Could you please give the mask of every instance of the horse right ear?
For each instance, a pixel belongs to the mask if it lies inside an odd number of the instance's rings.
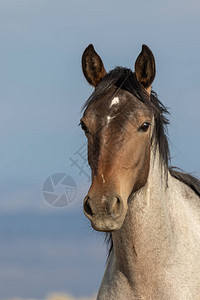
[[[96,87],[97,85],[106,74],[106,72],[102,61],[100,57],[96,52],[92,44],[90,44],[85,50],[82,56],[82,68],[84,75],[87,80],[92,86]]]

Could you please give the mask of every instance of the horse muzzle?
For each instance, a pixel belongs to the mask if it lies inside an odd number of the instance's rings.
[[[98,197],[91,197],[89,194],[85,197],[83,206],[84,212],[86,216],[91,222],[92,227],[97,231],[110,232],[120,229],[124,219],[124,207],[122,199],[117,195],[107,197],[103,196],[102,199],[98,199]]]

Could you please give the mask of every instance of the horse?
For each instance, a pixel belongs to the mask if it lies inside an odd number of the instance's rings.
[[[91,222],[92,227],[98,231],[105,232],[107,237],[110,241],[110,248],[105,271],[97,296],[97,300],[145,299],[162,300],[196,300],[200,298],[200,180],[176,168],[171,167],[168,140],[166,132],[168,123],[168,111],[151,88],[156,72],[154,55],[147,45],[142,45],[142,50],[135,62],[135,71],[119,66],[107,73],[102,60],[91,43],[82,54],[82,70],[87,81],[94,87],[94,91],[83,106],[83,113],[80,124],[87,138],[88,148],[88,162],[91,169],[91,185],[83,203],[84,214]]]

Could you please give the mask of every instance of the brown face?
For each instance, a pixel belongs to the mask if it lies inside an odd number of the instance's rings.
[[[101,231],[112,231],[120,228],[124,220],[128,205],[128,199],[131,193],[136,191],[146,184],[149,169],[151,138],[151,121],[152,117],[149,111],[143,103],[134,98],[134,96],[128,92],[120,89],[115,96],[109,96],[113,94],[111,89],[109,94],[105,97],[98,100],[88,106],[81,121],[81,125],[88,139],[88,159],[92,172],[92,184],[84,201],[84,213],[90,219],[94,229]]]
[[[129,198],[131,194],[137,191],[145,185],[148,176],[150,161],[150,153],[152,129],[151,127],[152,117],[150,112],[144,104],[127,91],[120,89],[115,93],[117,87],[111,87],[105,96],[100,97],[88,105],[81,120],[81,127],[84,130],[88,140],[88,159],[92,172],[92,183],[87,195],[84,200],[83,206],[85,215],[89,218],[94,229],[100,231],[109,232],[120,229],[122,225],[127,211]],[[83,62],[84,75],[87,71],[86,79],[90,78],[90,81],[95,82],[95,74],[94,69],[98,64],[99,56],[97,57],[95,52],[93,60],[88,58],[93,50],[90,45],[85,51],[83,55]],[[86,63],[95,63],[92,70]],[[98,66],[105,72],[102,61]],[[97,85],[100,77],[100,73],[97,77]],[[88,67],[84,70],[85,65]],[[87,70],[91,70],[90,74]]]

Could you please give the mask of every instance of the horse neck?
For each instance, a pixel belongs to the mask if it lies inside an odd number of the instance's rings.
[[[155,263],[158,265],[166,256],[166,249],[170,249],[172,238],[168,213],[166,197],[167,197],[166,190],[166,177],[167,173],[161,165],[158,149],[155,153],[151,153],[150,171],[146,185],[132,197],[129,203],[128,211],[121,229],[113,233],[112,234],[115,262],[117,266],[130,279],[135,276],[135,270],[145,268],[146,272],[151,272],[151,268],[155,268]]]

